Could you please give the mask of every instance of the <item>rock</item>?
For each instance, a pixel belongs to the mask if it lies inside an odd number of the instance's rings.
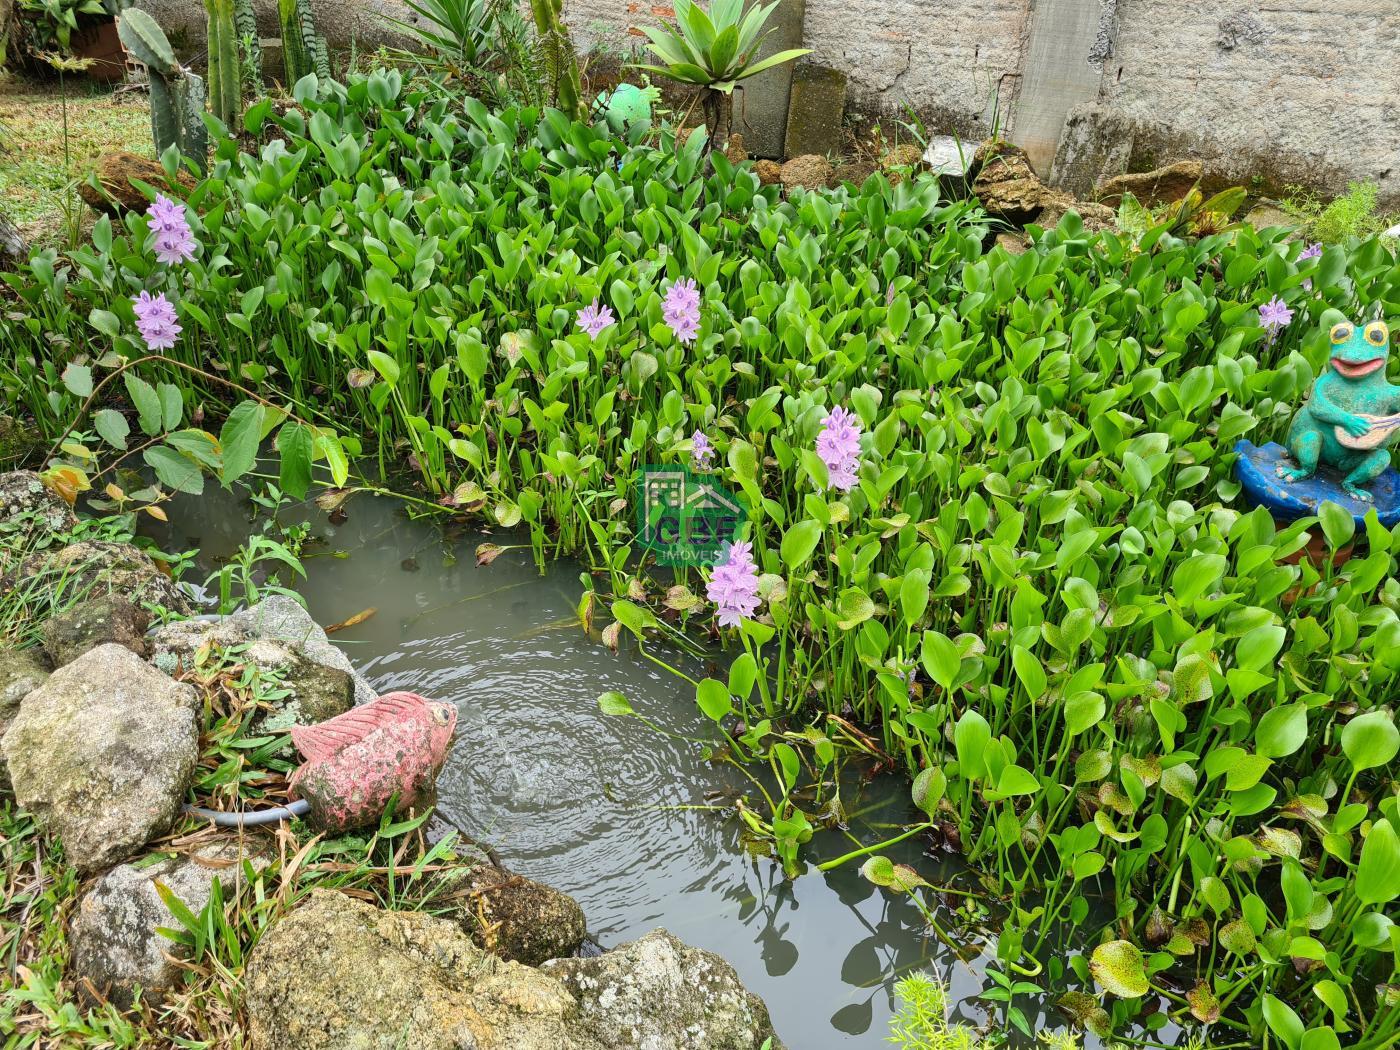
[[[77,520],[70,504],[45,486],[39,475],[28,471],[14,471],[0,475],[0,571],[4,571],[25,551],[45,544],[56,534],[65,533],[76,526]]]
[[[923,151],[914,143],[904,143],[896,146],[887,151],[879,160],[879,169],[885,174],[891,185],[896,185],[903,181],[907,172],[921,170],[923,162]]]
[[[331,890],[316,889],[303,904],[266,932],[252,953],[244,974],[245,1000],[252,1050],[398,1050],[461,1050],[478,1047],[517,1050],[595,1050],[597,1043],[574,1037],[570,1030],[579,1008],[560,982],[532,968],[483,953],[455,923],[419,912],[385,912]]]
[[[780,181],[789,193],[798,188],[813,190],[825,187],[835,171],[831,162],[822,156],[811,154],[794,158],[783,165],[780,174]]]
[[[171,660],[189,664],[200,646],[211,643],[226,648],[256,642],[276,643],[253,654],[260,666],[277,667],[288,651],[324,668],[340,672],[349,678],[355,704],[369,703],[379,695],[372,685],[357,673],[346,654],[331,642],[325,632],[294,598],[278,595],[217,621],[187,621],[165,625],[152,638],[153,659],[167,671],[172,671]],[[321,683],[338,693],[338,677],[321,675]],[[319,709],[328,710],[336,704],[316,704]]]
[[[779,1047],[766,1007],[760,998],[746,990],[731,965],[715,954],[691,947],[660,928],[629,944],[588,959],[558,959],[543,966],[543,972],[559,979],[578,1000],[581,1014],[588,1026],[607,1046],[624,1050],[760,1050],[766,1038],[773,1037],[773,1048]]]
[[[19,712],[0,743],[19,804],[43,820],[63,843],[67,860],[84,873],[96,871],[135,855],[148,840],[167,831],[175,820],[197,760],[199,700],[191,687],[175,683],[120,645],[106,643],[59,669],[21,701]]]
[[[135,604],[157,606],[178,614],[190,614],[191,604],[174,581],[145,552],[129,544],[95,540],[72,543],[55,550],[38,552],[22,561],[20,573],[27,578],[50,573],[55,579],[64,578],[67,592],[95,596],[108,593],[122,594]]]
[[[61,667],[99,644],[116,643],[143,657],[146,653],[145,634],[150,625],[150,615],[120,594],[108,594],[80,602],[48,619],[43,628],[44,645],[54,667]]]
[[[191,856],[168,857],[152,865],[121,864],[107,872],[80,898],[69,932],[72,970],[102,995],[123,1009],[130,1008],[139,987],[144,1002],[156,1002],[181,982],[182,967],[168,956],[188,959],[188,949],[156,931],[158,927],[179,929],[181,924],[161,899],[155,883],[165,886],[197,916],[208,903],[216,876],[224,887],[226,900],[234,895],[243,876],[242,857],[236,843],[208,848]],[[255,867],[265,866],[265,861],[257,857]]]
[[[780,183],[782,166],[778,162],[770,160],[760,160],[754,165],[754,170],[762,185],[775,185]]]
[[[1017,147],[1001,141],[988,141],[979,146],[974,156],[974,166],[977,171],[972,188],[988,214],[1020,227],[1033,223],[1048,228],[1055,226],[1068,211],[1076,211],[1088,230],[1111,228],[1115,220],[1114,210],[1101,204],[1078,201],[1065,192],[1049,188],[1035,175],[1024,152]]]
[[[96,211],[117,215],[124,211],[145,211],[151,203],[134,182],[144,182],[169,194],[171,190],[165,170],[158,161],[127,152],[106,153],[98,158],[95,168],[96,181],[100,184],[101,190],[85,182],[79,184],[78,191],[83,200]],[[192,177],[182,169],[178,174],[177,182],[184,190],[186,195],[196,187]]]
[[[29,247],[19,228],[4,213],[0,211],[0,269],[15,266],[28,258]]]
[[[743,989],[730,967],[717,957],[690,949],[663,932],[652,933],[623,950],[587,960],[557,960],[541,971],[482,952],[454,923],[419,912],[385,912],[330,890],[318,889],[265,934],[252,953],[245,972],[246,1006],[252,1050],[387,1050],[407,1046],[422,1050],[757,1050],[773,1032],[762,1003]]]
[[[312,0],[311,5],[317,29],[333,50],[358,48],[361,54],[367,54],[382,46],[414,48],[415,41],[385,24],[384,16],[411,22],[417,17],[405,4],[396,0]],[[136,5],[151,13],[166,32],[178,53],[187,57],[204,50],[207,33],[205,9],[202,4],[193,4],[186,0],[140,0]],[[252,0],[259,32],[264,36],[278,36],[278,0]]]
[[[843,144],[843,126],[848,78],[840,71],[812,63],[804,63],[793,68],[784,145],[787,157],[798,158],[812,154],[826,155],[839,152]]]
[[[733,127],[744,132],[750,154],[756,157],[781,158],[784,154],[786,131],[789,115],[794,63],[785,62],[738,82],[734,97]],[[803,47],[806,0],[783,0],[775,6],[763,32],[756,56],[759,61],[781,51]]]
[[[41,659],[37,649],[0,648],[0,742],[8,730],[16,715],[23,699],[46,681],[49,676],[49,669]],[[13,792],[7,765],[0,752],[0,799],[9,798]]]
[[[743,134],[733,131],[729,136],[724,152],[726,157],[732,164],[737,165],[743,163],[749,159]]]
[[[934,136],[929,139],[927,147],[921,157],[922,162],[936,175],[961,181],[966,179],[971,171],[975,150],[970,144],[965,144],[956,136]]]
[[[1243,221],[1256,229],[1263,229],[1271,227],[1280,227],[1297,228],[1300,224],[1300,220],[1294,215],[1284,210],[1274,202],[1268,201],[1259,201],[1245,216]]]
[[[1200,183],[1204,173],[1200,161],[1184,160],[1148,172],[1117,175],[1101,180],[1096,194],[1101,199],[1116,203],[1129,192],[1144,206],[1149,208],[1180,201]]]
[[[1126,171],[1132,157],[1137,131],[1137,121],[1116,109],[1096,103],[1082,103],[1070,109],[1058,142],[1050,179],[1051,185],[1079,198],[1092,194],[1100,179]]]
[[[1021,255],[1030,249],[1031,245],[1030,239],[1023,233],[1004,233],[997,234],[995,241],[996,245],[1003,248],[1012,255]]]
[[[858,188],[873,174],[878,170],[877,165],[871,160],[859,158],[845,161],[836,168],[828,184],[834,186],[848,183]]]
[[[446,873],[431,885],[434,892],[428,895],[432,903],[452,902],[448,916],[457,921],[479,947],[507,959],[535,967],[548,960],[573,955],[587,935],[584,911],[574,898],[558,890],[495,866],[488,861]]]

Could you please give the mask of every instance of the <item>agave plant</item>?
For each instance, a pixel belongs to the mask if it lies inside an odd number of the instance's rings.
[[[757,54],[766,35],[762,30],[779,3],[746,5],[745,0],[713,0],[708,13],[692,0],[675,0],[676,25],[663,24],[662,28],[642,27],[651,42],[646,46],[664,65],[638,64],[638,68],[702,89],[702,101],[712,149],[727,137],[732,109],[732,93],[737,82],[810,53],[810,49],[788,49],[759,60]]]

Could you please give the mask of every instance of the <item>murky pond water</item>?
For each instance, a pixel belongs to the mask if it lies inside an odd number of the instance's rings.
[[[788,881],[775,861],[746,855],[733,811],[711,808],[712,796],[735,786],[735,773],[703,762],[700,745],[657,732],[636,719],[604,716],[597,707],[600,692],[620,690],[638,712],[679,738],[710,739],[713,727],[697,710],[690,686],[629,648],[617,654],[584,634],[575,616],[581,566],[565,559],[540,576],[526,550],[506,552],[488,567],[477,568],[472,554],[480,533],[449,543],[431,523],[409,521],[396,501],[361,495],[348,503],[348,519],[336,526],[320,511],[305,516],[318,543],[300,589],[317,621],[330,625],[373,606],[374,616],[333,636],[379,690],[410,689],[457,704],[460,714],[454,750],[440,782],[440,808],[460,827],[493,843],[510,867],[573,894],[585,908],[591,932],[607,947],[662,925],[688,942],[721,953],[770,1007],[778,1032],[793,1050],[885,1046],[894,978],[914,969],[932,970],[950,983],[954,1001],[977,993],[983,982],[934,938],[916,908],[861,879],[857,864]],[[200,568],[207,573],[245,539],[252,517],[249,510],[226,496],[178,503],[163,543],[201,548]],[[854,837],[866,844],[888,837],[891,826],[915,820],[903,777],[886,777],[843,793]],[[820,833],[805,854],[813,862],[855,849],[850,838],[834,833]],[[916,864],[927,879],[947,875],[913,843],[887,851],[893,860]]]

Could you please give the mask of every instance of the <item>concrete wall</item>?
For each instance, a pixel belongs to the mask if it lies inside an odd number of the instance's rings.
[[[1340,193],[1349,180],[1376,180],[1387,205],[1400,205],[1400,63],[1400,0],[806,0],[805,33],[812,61],[838,68],[850,78],[850,111],[902,120],[908,102],[935,133],[985,134],[995,122],[1012,140],[1026,145],[1042,174],[1050,174],[1055,127],[1073,106],[1091,111],[1080,129],[1132,127],[1132,147],[1096,150],[1136,170],[1197,156],[1216,177],[1246,184],[1258,175],[1275,190],[1294,182]],[[565,17],[581,50],[592,48],[615,59],[632,57],[645,41],[637,27],[673,15],[668,0],[566,0]],[[321,24],[332,44],[372,47],[386,37],[375,12],[403,12],[395,0],[313,0]],[[138,0],[191,45],[202,46],[204,14],[200,0]],[[262,22],[275,26],[275,0],[257,0]]]
[[[1400,202],[1400,69],[1392,60],[1400,46],[1400,3],[1395,0],[1116,0],[1116,47],[1105,64],[1101,100],[1139,122],[1134,168],[1195,154],[1219,174],[1241,182],[1259,174],[1276,184],[1315,184],[1340,193],[1348,180],[1375,180],[1390,203]]]

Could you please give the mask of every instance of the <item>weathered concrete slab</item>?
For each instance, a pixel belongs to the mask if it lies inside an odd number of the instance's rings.
[[[797,66],[793,74],[785,144],[786,155],[791,158],[814,154],[823,156],[839,151],[843,143],[843,123],[848,78],[840,71],[810,63],[804,63]]]
[[[735,92],[733,128],[744,136],[745,147],[752,158],[782,159],[784,148],[794,63],[785,63],[739,82]],[[806,0],[780,0],[779,6],[770,17],[767,26],[771,31],[760,49],[760,58],[803,46]]]
[[[1097,100],[1102,76],[1101,66],[1091,60],[1104,10],[1099,0],[1038,0],[1032,14],[1029,40],[1019,95],[1012,122],[1011,140],[1024,149],[1035,171],[1043,177],[1049,177],[1068,113],[1077,105]]]

